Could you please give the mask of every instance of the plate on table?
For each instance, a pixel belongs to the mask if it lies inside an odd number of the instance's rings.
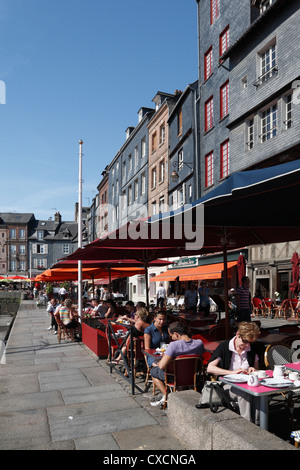
[[[247,374],[228,374],[230,375],[225,375],[224,377],[227,381],[235,383],[245,383],[248,381],[249,377]]]
[[[291,380],[279,377],[275,378],[272,378],[264,379],[260,381],[260,385],[261,385],[273,388],[283,388],[292,385],[293,383]]]

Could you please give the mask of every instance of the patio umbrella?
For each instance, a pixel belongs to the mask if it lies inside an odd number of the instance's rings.
[[[290,289],[293,295],[294,296],[295,296],[299,293],[300,289],[299,278],[299,268],[300,260],[299,256],[297,252],[294,252],[294,253],[291,260],[292,266],[292,278],[293,282],[290,285]]]
[[[242,279],[244,275],[245,277],[246,271],[246,262],[245,257],[241,254],[240,254],[237,261],[237,267],[239,283],[239,287],[242,283]]]
[[[293,200],[297,200],[300,189],[300,159],[286,164],[263,169],[235,173],[215,189],[202,198],[190,205],[145,219],[131,221],[119,229],[109,234],[106,238],[98,239],[66,258],[87,260],[120,258],[133,258],[142,262],[146,268],[150,261],[156,258],[178,257],[204,253],[223,252],[225,291],[225,302],[227,334],[229,329],[227,278],[227,250],[231,248],[239,248],[250,245],[281,242],[300,239],[300,217],[295,215]],[[279,210],[283,205],[285,210]]]
[[[12,276],[5,278],[7,279],[17,281],[19,281],[30,280],[26,277],[20,276],[18,275],[14,275],[16,276]]]

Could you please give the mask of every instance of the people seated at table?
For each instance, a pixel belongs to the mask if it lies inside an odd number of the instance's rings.
[[[130,323],[134,323],[134,316],[136,311],[136,307],[134,305],[133,301],[127,301],[125,305],[126,314],[122,316],[123,319],[130,322]]]
[[[169,334],[172,340],[172,341],[167,347],[163,356],[158,362],[154,362],[150,372],[154,383],[163,395],[163,399],[149,403],[153,406],[163,405],[165,400],[165,386],[164,382],[165,378],[165,371],[171,360],[181,355],[202,355],[204,351],[204,347],[203,342],[199,339],[192,339],[188,334],[188,330],[186,326],[179,322],[175,322],[169,325]]]
[[[144,334],[144,345],[145,349],[154,349],[159,348],[161,343],[169,343],[169,335],[168,328],[166,324],[167,316],[165,312],[161,311],[154,312],[154,318],[152,324],[145,329]],[[149,367],[151,367],[154,360],[153,358],[147,357],[147,362]]]
[[[54,298],[52,298],[49,303],[47,308],[47,312],[50,314],[51,318],[51,323],[49,327],[48,326],[48,330],[52,330],[54,327],[54,334],[57,334],[58,330],[58,326],[55,317],[55,312],[61,305],[61,304],[58,299]]]
[[[259,336],[260,332],[258,325],[253,322],[239,322],[236,336],[229,340],[222,342],[213,353],[208,363],[207,369],[207,373],[217,376],[222,376],[234,374],[249,374],[259,368],[259,347],[255,342]],[[249,421],[259,425],[259,398],[239,390],[234,387],[234,385],[225,384],[224,389],[232,401],[237,401],[240,409],[240,415]]]
[[[55,311],[55,317],[58,324],[62,323],[65,328],[77,330],[80,335],[80,324],[78,321],[78,316],[71,299],[68,298],[63,302],[61,307]]]
[[[93,298],[91,301],[91,306],[84,309],[85,315],[94,318],[105,318],[105,314],[106,314],[108,309],[107,302],[105,301],[99,302],[98,298]]]
[[[135,321],[133,325],[132,326],[132,335],[135,339],[144,335],[144,331],[149,325],[147,322],[148,313],[146,308],[138,308],[135,314]],[[126,343],[123,347],[122,350],[123,356],[125,355],[127,348],[127,347],[130,342],[130,336],[126,339]],[[118,364],[122,357],[120,353],[119,356],[112,361],[113,363]]]
[[[192,283],[191,282],[190,288],[186,291],[185,296],[185,307],[186,311],[190,311],[190,310],[194,313],[192,314],[197,314],[197,310],[198,296],[197,290],[194,284]]]
[[[107,299],[106,302],[107,311],[106,312],[104,315],[104,318],[113,318],[115,315],[117,310],[117,306],[114,300],[112,299]]]

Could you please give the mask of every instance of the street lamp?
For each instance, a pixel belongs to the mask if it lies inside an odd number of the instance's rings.
[[[177,166],[177,170],[179,170],[181,166],[185,165],[189,167],[188,168],[192,170],[193,168],[193,163],[189,162],[185,162],[182,160],[179,162],[173,162],[174,170],[171,174],[171,180],[174,184],[175,183],[178,181],[179,177],[179,175],[176,170],[176,166]]]

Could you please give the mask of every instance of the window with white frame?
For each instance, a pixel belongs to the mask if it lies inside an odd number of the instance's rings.
[[[181,149],[178,153],[178,170],[181,170],[183,167],[183,150]]]
[[[220,149],[220,177],[221,179],[227,177],[229,174],[229,147],[230,149],[229,143],[229,139],[226,140],[226,141],[221,144]]]
[[[212,75],[213,69],[213,52],[212,45],[205,54],[204,59],[204,79],[206,80]]]
[[[250,118],[246,123],[246,146],[247,150],[251,150],[254,146],[254,118]]]
[[[16,229],[10,229],[10,238],[12,239],[16,239]]]
[[[157,212],[157,206],[156,201],[153,201],[151,204],[152,211],[152,215],[155,215]]]
[[[25,229],[19,229],[19,238],[21,239],[25,239]]]
[[[134,149],[134,158],[135,166],[137,169],[139,158],[139,152],[138,147],[137,145]]]
[[[37,239],[39,240],[43,240],[44,234],[43,230],[39,230],[37,233]]]
[[[70,252],[70,245],[68,244],[63,244],[63,254],[69,254]]]
[[[146,137],[144,136],[141,141],[141,158],[144,158],[146,155]]]
[[[214,181],[214,153],[213,151],[211,152],[205,156],[205,186],[206,188],[213,185]]]
[[[277,103],[276,103],[265,110],[261,112],[261,131],[260,138],[261,142],[264,142],[273,138],[277,135],[278,118],[277,115]]]
[[[205,103],[205,132],[209,130],[214,126],[213,109],[213,97],[210,97]]]
[[[132,170],[132,158],[131,153],[128,158],[128,172],[131,172]]]
[[[21,260],[19,264],[19,267],[20,271],[26,271],[26,261],[22,260]]]
[[[26,246],[24,245],[20,245],[19,250],[20,255],[25,255],[26,253]]]
[[[210,0],[210,23],[213,24],[216,19],[220,16],[220,0]]]
[[[146,191],[146,177],[145,173],[142,173],[141,178],[141,195],[144,195]]]
[[[123,164],[123,181],[126,180],[126,161],[124,161]]]
[[[229,80],[227,80],[220,88],[220,119],[221,119],[227,115],[228,115],[229,109]]]
[[[16,250],[16,245],[10,245],[10,254],[12,255],[16,255],[17,249]]]
[[[165,141],[165,123],[161,124],[160,128],[159,139],[159,144],[162,145]]]
[[[151,171],[151,187],[152,189],[156,187],[156,167],[154,167]]]
[[[260,74],[259,79],[260,83],[264,83],[277,73],[277,50],[276,43],[274,40],[269,46],[259,53],[260,64],[260,68],[259,73]]]
[[[139,187],[138,180],[137,178],[134,182],[134,199],[135,201],[138,200],[138,193],[139,195],[138,191]]]
[[[160,160],[159,167],[159,181],[160,183],[164,181],[165,175],[165,162],[163,159],[161,162]]]
[[[128,188],[128,206],[132,204],[132,187],[131,184]]]
[[[219,55],[222,56],[222,55],[229,47],[229,34],[230,30],[229,29],[229,24],[222,32],[219,37]]]
[[[293,114],[292,101],[292,95],[291,93],[289,94],[284,96],[284,122],[285,128],[286,130],[292,127],[293,117],[292,112]]]
[[[10,260],[10,270],[12,271],[16,271],[17,269],[17,265],[16,260],[12,260],[11,262]]]
[[[164,205],[165,201],[164,195],[163,197],[162,195],[159,199],[159,212],[162,213],[165,211]]]

